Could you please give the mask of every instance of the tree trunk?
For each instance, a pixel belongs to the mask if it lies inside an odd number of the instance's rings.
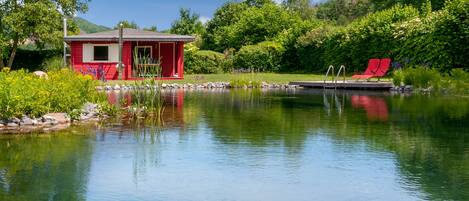
[[[4,68],[5,67],[2,55],[1,56],[2,52],[0,52],[0,70]]]
[[[8,63],[8,67],[12,68],[13,62],[16,55],[16,53],[18,45],[18,39],[16,39],[13,41],[13,45],[11,51],[10,57]]]

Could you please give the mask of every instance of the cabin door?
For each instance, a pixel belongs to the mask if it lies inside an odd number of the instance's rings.
[[[162,70],[162,77],[171,77],[174,75],[175,63],[175,43],[171,42],[163,42],[159,43],[159,48]]]

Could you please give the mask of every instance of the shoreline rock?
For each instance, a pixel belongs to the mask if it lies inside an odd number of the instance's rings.
[[[96,90],[101,91],[125,91],[138,90],[142,90],[159,89],[157,88],[166,89],[181,89],[185,90],[200,89],[243,89],[251,89],[255,88],[260,89],[295,89],[300,87],[296,85],[282,84],[262,82],[262,83],[258,85],[254,85],[250,84],[241,86],[233,86],[228,82],[206,82],[208,83],[197,84],[187,83],[183,84],[171,83],[162,83],[161,86],[156,85],[150,86],[149,84],[143,85],[135,85],[131,84],[127,85],[123,84],[122,85],[116,84],[113,86],[109,85],[99,86],[96,87]]]
[[[436,90],[432,87],[431,86],[427,88],[415,88],[414,86],[410,85],[407,85],[403,86],[396,86],[390,89],[390,92],[394,93],[407,94],[430,94],[435,91]],[[445,89],[440,90],[443,91],[445,91]]]
[[[100,119],[100,107],[96,104],[91,103],[87,103],[82,107],[79,119],[73,121],[67,113],[49,113],[37,118],[32,118],[28,116],[24,115],[21,119],[14,118],[7,120],[0,120],[0,134],[22,134],[36,132],[49,132],[62,130],[68,128],[74,124],[90,122],[99,121]]]

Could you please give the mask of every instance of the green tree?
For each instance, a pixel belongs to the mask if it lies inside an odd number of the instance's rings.
[[[228,48],[233,48],[238,49],[245,45],[250,45],[272,39],[282,32],[288,29],[302,20],[297,14],[289,12],[281,7],[274,4],[267,4],[261,7],[252,7],[245,10],[241,15],[239,20],[226,28],[226,35],[220,35],[216,36],[216,40],[227,40]]]
[[[114,29],[118,29],[121,24],[123,28],[139,29],[137,28],[139,28],[137,24],[134,21],[122,20],[118,22],[114,28]]]
[[[315,10],[311,4],[310,0],[286,0],[282,3],[284,7],[295,12],[299,13],[303,19],[311,19],[315,18]]]
[[[58,44],[61,42],[63,24],[62,20],[64,16],[69,17],[73,16],[77,12],[85,12],[87,9],[87,0],[31,0],[27,1],[7,0],[2,0],[0,3],[0,68],[6,67],[4,59],[7,59],[7,66],[12,66],[18,46],[29,41],[33,42],[41,49],[45,43]]]
[[[261,7],[268,4],[274,4],[274,1],[270,0],[245,0],[243,3],[249,6],[260,7]]]
[[[216,10],[214,16],[211,20],[207,22],[206,27],[206,31],[203,36],[203,42],[202,49],[206,49],[213,50],[221,52],[225,50],[228,46],[228,42],[227,42],[226,38],[216,36],[222,36],[227,35],[227,27],[233,24],[239,20],[243,11],[244,11],[249,7],[243,3],[232,2],[228,2]]]
[[[147,31],[151,31],[155,32],[159,31],[157,30],[157,26],[152,26],[150,27],[144,28],[143,30]]]
[[[375,5],[378,10],[381,10],[389,8],[397,4],[406,5],[411,5],[417,8],[422,8],[423,4],[427,4],[427,0],[371,0],[371,2]],[[429,2],[434,10],[439,10],[443,8],[445,4],[445,0],[432,0]]]
[[[334,21],[338,22],[338,24],[345,25],[356,19],[374,11],[375,11],[374,4],[368,0],[330,0],[324,3],[323,3],[318,6],[317,14],[317,18],[322,19]]]
[[[182,8],[180,10],[180,18],[177,20],[173,22],[171,27],[170,32],[174,34],[189,35],[202,35],[204,31],[204,27],[202,23],[199,18],[199,15],[195,13],[191,13],[190,9],[186,9]]]

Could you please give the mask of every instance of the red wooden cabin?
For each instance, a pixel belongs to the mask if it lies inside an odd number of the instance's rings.
[[[123,70],[122,79],[127,80],[133,80],[142,79],[149,76],[148,74],[143,74],[142,66],[135,63],[133,58],[148,58],[148,65],[159,63],[161,67],[161,79],[183,79],[184,69],[184,43],[196,40],[193,36],[178,35],[161,33],[134,29],[123,29],[123,45],[122,54]],[[109,31],[90,34],[84,34],[65,37],[65,41],[71,46],[71,66],[75,71],[87,74],[92,74],[98,78],[104,78],[108,80],[117,80],[119,76],[117,68],[119,63],[119,47],[118,40],[119,34],[118,30]]]

